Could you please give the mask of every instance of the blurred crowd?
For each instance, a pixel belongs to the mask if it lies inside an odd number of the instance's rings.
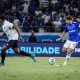
[[[0,0],[0,13],[1,15],[5,15],[6,19],[11,22],[18,26],[19,26],[20,30],[23,32],[30,32],[32,30],[35,32],[61,32],[63,31],[66,24],[65,19],[66,16],[69,15],[70,15],[74,17],[76,16],[77,17],[78,12],[79,14],[80,8],[80,1],[78,0]]]

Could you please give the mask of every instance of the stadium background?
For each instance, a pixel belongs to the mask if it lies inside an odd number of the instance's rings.
[[[47,47],[47,49],[50,47],[52,47],[54,51],[53,51],[50,53],[46,51],[39,53],[39,55],[36,51],[36,56],[66,56],[60,53],[62,53],[61,50],[62,46],[65,41],[67,37],[67,34],[60,42],[56,43],[56,40],[64,29],[66,25],[65,18],[67,15],[71,15],[73,18],[76,17],[78,22],[80,22],[80,18],[79,14],[80,8],[80,4],[79,6],[80,1],[78,0],[0,0],[0,15],[5,15],[6,19],[11,22],[14,23],[14,24],[19,26],[20,30],[22,35],[25,40],[25,43],[19,43],[21,48],[24,44],[24,47],[28,47],[32,46],[33,49],[33,46],[37,46],[41,48],[43,47],[41,46]],[[34,44],[28,41],[29,39],[30,34],[31,36],[31,31],[33,31],[36,33],[34,34],[37,40]],[[78,54],[73,54],[73,56],[80,56],[79,51],[80,53],[79,44],[75,51]],[[57,46],[58,49],[60,49],[58,53],[54,50]],[[0,49],[2,45],[6,43],[5,42],[1,42],[0,45]],[[11,52],[10,50],[6,53],[13,53],[11,49]],[[0,26],[0,33],[2,33],[2,30]],[[7,39],[5,36],[3,39]],[[79,39],[80,41],[80,37],[79,35]],[[12,55],[14,54],[10,54],[8,55]]]
[[[35,64],[32,60],[33,59],[31,59],[27,57],[18,57],[14,56],[13,52],[10,48],[7,52],[7,55],[12,56],[14,57],[6,57],[6,59],[5,66],[0,66],[0,80],[80,80],[80,45],[77,46],[74,51],[76,53],[73,53],[68,65],[64,66],[63,67],[63,63],[65,59],[65,57],[60,57],[61,56],[66,56],[66,54],[62,54],[61,49],[67,37],[67,34],[60,42],[56,42],[56,38],[58,38],[62,31],[63,31],[66,24],[65,22],[65,18],[67,15],[71,15],[73,18],[76,17],[78,22],[80,22],[80,0],[0,0],[0,15],[5,15],[6,19],[11,22],[19,26],[21,33],[21,34],[25,40],[25,42],[23,43],[19,42],[20,48],[21,49],[25,51],[27,51],[31,53],[36,53],[36,56],[51,56],[49,57],[36,57],[37,61]],[[31,43],[31,41],[29,41],[29,38],[32,32],[31,32],[32,30],[36,33],[34,34],[37,40],[35,40],[35,43]],[[53,65],[50,65],[48,61],[50,57],[53,57],[53,55],[56,61],[57,62]],[[3,37],[3,41],[1,38],[0,40],[0,49],[6,42],[7,38],[5,37]],[[0,26],[0,36],[2,33],[1,27]],[[79,43],[80,41],[80,36],[79,37]],[[59,57],[55,57],[58,56],[60,56]],[[79,34],[80,35],[80,31]],[[0,52],[1,54],[1,50]],[[1,60],[1,56],[0,58]]]

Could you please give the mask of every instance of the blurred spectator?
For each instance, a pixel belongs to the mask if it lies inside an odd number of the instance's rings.
[[[29,24],[28,16],[27,16],[23,23],[22,31],[25,32],[29,32],[30,30],[30,22]]]
[[[52,2],[53,4],[58,3],[58,0],[52,0]]]
[[[46,25],[51,18],[50,14],[47,12],[41,17],[44,19],[44,24]]]
[[[33,20],[30,25],[32,31],[37,32],[38,32],[37,24],[35,20],[33,18]]]
[[[12,8],[12,12],[16,12],[17,6],[16,8],[16,4],[13,4]]]
[[[37,16],[43,13],[42,12],[38,7],[36,11],[35,12],[36,17]]]
[[[32,15],[34,15],[37,8],[39,6],[38,1],[39,0],[31,0],[30,2],[29,9],[29,13]]]
[[[33,42],[31,43],[37,42],[37,39],[35,35],[34,36],[34,31],[31,31],[31,34],[28,39],[28,42]]]
[[[59,19],[58,13],[56,12],[52,12],[52,20],[54,21],[58,21]]]
[[[65,16],[66,15],[62,13],[60,16],[60,20],[61,24],[60,27],[61,25],[60,31],[63,32],[66,24]]]
[[[24,1],[24,3],[22,5],[23,9],[23,13],[27,14],[28,12],[29,2],[28,1]]]
[[[70,4],[66,3],[67,4],[64,4],[63,8],[64,7],[63,11],[67,14],[69,15]]]
[[[20,11],[16,13],[17,18],[19,19],[20,23],[24,23],[23,22],[25,19],[24,13]]]
[[[53,21],[52,22],[55,27],[55,31],[58,32],[60,31],[61,25],[61,19],[60,15],[55,13],[53,17]]]
[[[53,24],[55,27],[55,31],[58,32],[60,31],[61,26],[61,22],[59,21],[54,21]]]
[[[46,11],[47,8],[48,10],[49,2],[48,0],[42,0],[41,4],[42,12],[45,13]]]
[[[50,19],[46,25],[47,32],[55,32],[55,28],[51,20]]]
[[[36,32],[38,32],[39,29],[42,28],[48,32],[50,32],[54,31],[54,27],[56,32],[60,31],[60,32],[64,30],[64,26],[66,25],[65,21],[65,17],[68,15],[70,15],[74,17],[76,17],[80,10],[80,1],[78,0],[0,0],[0,15],[5,15],[5,17],[6,17],[8,21],[13,22],[17,25],[20,25],[22,27],[22,31],[25,32],[30,32],[28,31],[32,30]],[[58,14],[63,14],[61,13],[66,14],[63,16]],[[78,20],[79,22],[79,17]]]
[[[14,16],[14,20],[13,23],[17,26],[19,26],[20,23],[18,19],[16,19],[18,18]]]

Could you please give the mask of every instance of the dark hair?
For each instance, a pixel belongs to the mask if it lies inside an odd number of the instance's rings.
[[[5,16],[0,16],[0,19],[5,20]]]
[[[77,22],[77,18],[74,17],[73,20],[75,22]]]
[[[67,16],[66,19],[67,20],[72,20],[72,17],[71,16]]]

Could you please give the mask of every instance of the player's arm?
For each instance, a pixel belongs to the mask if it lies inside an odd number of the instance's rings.
[[[66,33],[66,32],[62,31],[64,32],[60,35],[61,40],[63,38]]]
[[[59,38],[57,39],[56,40],[56,41],[60,41],[64,36],[64,35],[67,33],[63,31]]]
[[[58,39],[56,39],[56,41],[60,41],[68,31],[67,28],[68,27],[66,27]]]
[[[24,42],[24,40],[21,35],[20,33],[20,29],[18,28],[19,27],[13,24],[13,27],[17,32],[19,36],[19,38],[21,42]]]

